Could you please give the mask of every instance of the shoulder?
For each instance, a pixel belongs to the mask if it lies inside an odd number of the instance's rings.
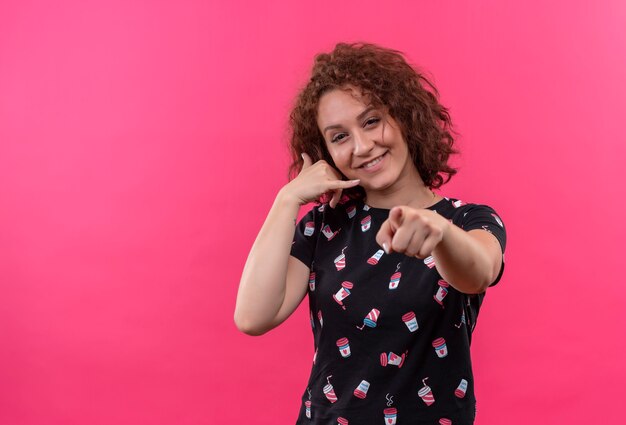
[[[452,197],[444,197],[445,201],[440,202],[441,207],[436,210],[438,212],[450,219],[456,224],[461,226],[462,225],[470,220],[478,218],[487,219],[498,224],[499,226],[504,227],[501,219],[493,207],[484,203],[474,202]]]

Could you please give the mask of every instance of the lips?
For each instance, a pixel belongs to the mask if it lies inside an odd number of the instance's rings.
[[[378,156],[363,162],[357,167],[355,168],[362,168],[373,161],[382,159],[387,152],[384,153]]]

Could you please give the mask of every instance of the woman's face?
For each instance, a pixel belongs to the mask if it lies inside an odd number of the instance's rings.
[[[383,110],[375,108],[361,95],[359,90],[350,86],[345,89],[335,89],[322,95],[319,102],[317,124],[323,136],[328,150],[337,168],[349,179],[360,179],[360,185],[367,191],[388,189],[399,181],[412,175],[415,168],[397,122]]]

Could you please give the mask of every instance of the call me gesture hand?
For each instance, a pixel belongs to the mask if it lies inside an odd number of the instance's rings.
[[[306,153],[302,153],[303,166],[298,176],[283,188],[292,196],[295,197],[300,205],[303,205],[316,200],[322,195],[332,191],[333,195],[329,203],[330,208],[335,208],[341,198],[343,189],[353,187],[358,185],[361,180],[351,180],[347,181],[341,180],[341,174],[325,161],[320,160],[313,164],[311,159]]]

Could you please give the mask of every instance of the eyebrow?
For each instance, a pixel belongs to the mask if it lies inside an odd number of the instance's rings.
[[[368,107],[358,115],[357,114],[356,120],[358,121],[362,119],[366,114],[375,109],[377,108],[372,105]],[[323,131],[324,135],[329,129],[341,128],[342,126],[338,124],[334,124],[334,125],[327,126]]]

